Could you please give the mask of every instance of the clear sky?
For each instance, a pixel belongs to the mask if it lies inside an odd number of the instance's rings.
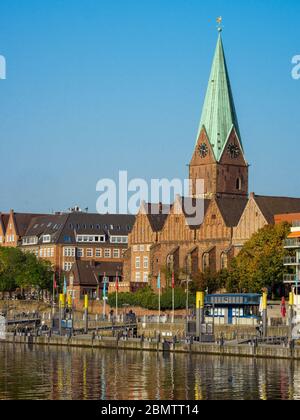
[[[0,80],[0,147],[1,165],[0,188],[0,210],[33,211],[63,210],[76,204],[94,211],[97,197],[96,183],[99,178],[115,178],[120,170],[128,170],[130,177],[157,178],[187,177],[187,165],[192,154],[217,37],[216,18],[221,15],[224,20],[223,39],[246,157],[251,165],[250,190],[259,194],[300,196],[300,185],[298,176],[300,131],[300,81],[291,79],[292,57],[300,52],[300,0],[202,0],[0,0],[0,53],[7,59],[7,80]]]

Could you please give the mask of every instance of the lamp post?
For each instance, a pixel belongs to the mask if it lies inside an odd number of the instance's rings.
[[[186,283],[186,324],[188,325],[189,308],[189,283],[192,283],[192,280],[188,275],[186,280],[183,280],[184,283]]]

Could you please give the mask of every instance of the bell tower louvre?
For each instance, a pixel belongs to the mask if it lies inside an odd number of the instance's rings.
[[[245,158],[231,86],[224,51],[221,33],[222,29],[219,27],[219,34],[215,53],[203,108],[194,152],[190,164],[189,176],[192,184],[192,195],[195,197],[203,197],[196,189],[196,180],[204,180],[204,197],[209,199],[216,197],[248,197],[248,172],[249,166]]]

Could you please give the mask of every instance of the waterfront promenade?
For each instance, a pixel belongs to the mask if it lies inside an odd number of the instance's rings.
[[[179,341],[162,339],[122,338],[104,337],[92,335],[82,335],[73,337],[55,336],[45,336],[37,337],[32,335],[26,336],[17,336],[13,334],[7,334],[5,342],[18,345],[44,346],[71,347],[99,349],[115,349],[139,352],[149,352],[180,353],[193,354],[214,355],[244,357],[257,358],[270,358],[279,359],[300,360],[300,347],[296,346],[292,349],[284,344],[278,345],[273,345],[263,344],[257,345],[255,341],[244,344],[239,344],[236,342],[230,342],[219,344],[210,344],[188,341]]]

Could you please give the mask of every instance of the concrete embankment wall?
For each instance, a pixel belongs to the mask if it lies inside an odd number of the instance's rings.
[[[152,323],[145,324],[141,323],[138,324],[138,336],[144,334],[145,337],[156,338],[158,333],[166,335],[170,334],[175,335],[178,337],[184,337],[186,330],[186,325],[183,321],[182,323],[169,324],[162,324],[160,325]],[[253,338],[257,338],[257,331],[255,326],[251,326],[241,325],[237,326],[231,325],[216,325],[214,329],[216,339],[220,339],[222,335],[225,340],[240,340]],[[284,327],[268,327],[268,337],[280,337],[287,336],[289,331],[288,327],[282,326]]]
[[[97,338],[93,340],[91,336],[83,336],[70,338],[62,337],[29,337],[8,335],[6,341],[18,345],[35,345],[63,347],[74,347],[100,349],[114,349],[134,351],[149,351],[162,352],[166,350],[163,343],[159,343],[155,341],[143,341],[139,339],[134,339],[125,341],[112,338]],[[222,347],[215,344],[202,344],[198,343],[190,344],[179,343],[175,344],[170,344],[167,351],[178,353],[216,355],[242,357],[272,358],[283,359],[289,359],[300,360],[300,348],[291,349],[281,346],[263,346],[255,347],[248,345],[226,345]]]

